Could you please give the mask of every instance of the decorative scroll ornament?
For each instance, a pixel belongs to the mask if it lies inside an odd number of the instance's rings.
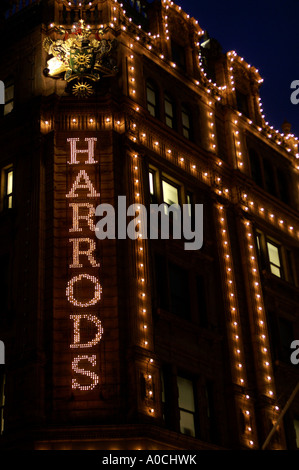
[[[45,75],[52,78],[63,78],[67,83],[66,91],[80,98],[86,98],[93,94],[95,90],[95,84],[103,77],[113,76],[117,71],[116,61],[113,56],[117,43],[116,39],[112,40],[102,38],[105,30],[98,30],[92,39],[91,37],[92,33],[88,25],[87,27],[82,19],[79,22],[74,24],[70,34],[65,30],[60,28],[60,32],[65,35],[63,39],[53,40],[49,37],[45,38],[43,45],[48,54],[47,66],[44,70]]]

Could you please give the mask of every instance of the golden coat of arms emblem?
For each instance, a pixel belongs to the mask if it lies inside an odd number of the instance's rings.
[[[104,30],[97,30],[93,35],[89,26],[86,26],[84,20],[80,20],[78,23],[74,24],[70,32],[60,28],[59,31],[65,37],[55,40],[47,36],[44,41],[43,46],[48,54],[47,65],[44,71],[45,75],[52,78],[62,78],[67,82],[66,91],[71,93],[81,98],[91,96],[95,90],[95,85],[101,78],[114,75],[117,71],[116,62],[114,54],[117,44],[116,40],[104,39]]]

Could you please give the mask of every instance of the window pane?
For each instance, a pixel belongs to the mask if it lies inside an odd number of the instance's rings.
[[[163,195],[163,202],[167,203],[168,205],[175,204],[179,204],[178,189],[174,186],[170,184],[165,181],[162,181]]]
[[[14,96],[14,86],[12,85],[10,86],[6,86],[5,91],[5,101],[6,103],[12,100],[13,100]]]
[[[193,384],[191,380],[186,379],[182,377],[177,377],[177,381],[179,396],[179,408],[190,411],[191,412],[195,412],[194,397]]]
[[[167,116],[166,115],[166,119],[165,121],[167,126],[171,128],[173,128],[173,120]]]
[[[11,209],[12,207],[12,196],[9,196],[8,199],[7,205],[8,209]]]
[[[149,175],[149,184],[150,194],[153,195],[154,193],[154,176],[152,172],[150,172]]]
[[[194,416],[192,413],[189,413],[181,410],[180,413],[180,432],[187,435],[195,437],[195,433]]]
[[[183,126],[189,129],[190,125],[190,121],[189,116],[186,112],[182,112],[182,120]]]
[[[279,250],[278,247],[269,242],[267,242],[267,246],[268,250],[269,258],[270,263],[273,264],[278,267],[281,267],[280,264]]]
[[[11,169],[7,174],[7,181],[6,194],[8,195],[12,193],[13,189],[13,172]]]
[[[6,115],[10,113],[13,109],[13,102],[9,102],[11,103],[5,104],[4,109],[4,115]]]
[[[280,268],[277,267],[271,264],[270,267],[271,273],[279,277],[281,277],[281,273]]]
[[[183,129],[183,134],[185,138],[189,139],[190,137],[190,133],[188,129],[184,128]]]
[[[149,87],[147,87],[147,98],[148,102],[154,105],[156,104],[156,96],[154,90]]]
[[[147,108],[150,114],[154,117],[156,116],[156,112],[155,107],[148,103]]]
[[[173,117],[173,106],[170,100],[169,99],[165,99],[165,113],[169,116]]]

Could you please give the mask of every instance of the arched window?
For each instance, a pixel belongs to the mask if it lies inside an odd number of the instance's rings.
[[[150,114],[154,117],[158,117],[159,113],[158,102],[158,90],[156,86],[155,86],[153,82],[148,80],[146,84],[146,90],[147,108]]]

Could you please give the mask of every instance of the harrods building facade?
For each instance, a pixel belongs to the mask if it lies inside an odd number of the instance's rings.
[[[5,366],[1,366],[0,412],[1,422],[1,446],[5,449],[120,449],[181,450],[261,449],[297,384],[299,369],[290,359],[292,342],[299,338],[299,253],[298,140],[286,122],[276,131],[264,117],[259,92],[263,80],[256,69],[234,51],[226,51],[200,27],[200,23],[171,1],[103,0],[84,1],[44,0],[1,1],[1,45],[0,78],[5,84],[5,104],[1,106],[0,129],[0,292],[0,339],[5,343]],[[203,206],[202,245],[198,250],[186,250],[184,238],[159,236],[150,240],[137,224],[135,239],[129,238],[120,218],[129,206],[147,208],[149,217],[151,204],[162,204],[171,230],[176,216],[171,207],[187,205],[192,226],[196,228],[196,204]],[[266,447],[270,449],[296,449],[299,444],[299,396],[295,397]],[[115,207],[115,238],[99,239],[96,226],[110,206]]]

